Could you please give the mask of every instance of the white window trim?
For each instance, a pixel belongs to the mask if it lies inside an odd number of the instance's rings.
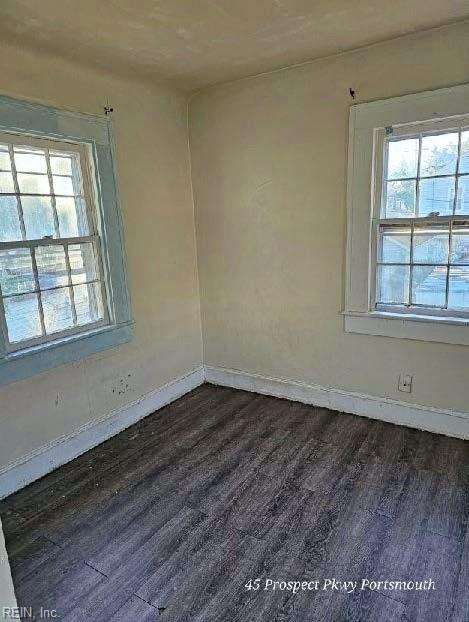
[[[381,166],[375,162],[375,142],[388,126],[396,127],[415,123],[432,122],[437,126],[437,121],[451,117],[461,117],[469,115],[469,84],[455,87],[431,91],[352,106],[350,112],[347,193],[347,257],[345,304],[345,331],[366,334],[456,344],[469,345],[469,318],[442,315],[434,316],[373,310],[372,301],[374,297],[374,269],[376,249],[373,234],[373,217],[376,199],[377,175],[381,175]]]

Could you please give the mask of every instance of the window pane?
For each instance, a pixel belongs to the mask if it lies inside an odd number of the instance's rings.
[[[0,172],[0,193],[11,193],[15,192],[12,174],[9,172]]]
[[[45,327],[48,334],[58,332],[73,327],[73,319],[72,314],[70,292],[68,287],[60,289],[45,291],[41,294],[44,316]]]
[[[35,253],[40,289],[47,289],[68,284],[68,276],[65,257],[65,252],[63,246],[43,246],[35,248]]]
[[[461,214],[469,214],[469,176],[463,176],[458,179],[458,192],[456,204],[456,213]]]
[[[78,238],[89,235],[90,230],[80,165],[80,155],[65,146],[63,151],[24,145],[0,144],[0,242],[28,240],[43,240],[34,244],[34,248],[0,248],[0,292],[3,296],[9,339],[11,343],[30,341],[37,337],[57,334],[77,326],[87,326],[103,320],[106,308],[99,272],[97,248],[94,242],[85,242],[68,245],[64,239],[57,245],[45,238]]]
[[[391,141],[388,144],[388,179],[416,177],[417,173],[418,154],[419,144],[418,139],[405,139],[407,140]]]
[[[413,262],[418,263],[439,264],[448,262],[449,242],[449,227],[435,227],[422,228],[415,226],[413,241]]]
[[[409,181],[395,181],[387,182],[386,211],[386,218],[412,217],[415,215],[415,181]]]
[[[0,240],[2,242],[19,240],[22,238],[20,224],[17,207],[17,200],[15,196],[0,196]]]
[[[53,179],[54,193],[58,195],[62,195],[73,196],[74,194],[72,179],[71,177],[62,177],[53,175]]]
[[[41,239],[47,236],[55,237],[55,231],[51,199],[46,197],[26,197],[22,196],[21,201],[22,207],[27,239]]]
[[[36,289],[32,266],[31,254],[29,249],[20,248],[18,249],[6,249],[0,250],[0,285],[2,294],[5,295],[17,294],[34,291]]]
[[[379,261],[385,263],[410,263],[411,233],[410,228],[402,228],[382,228],[380,236],[380,246]]]
[[[53,174],[64,175],[72,175],[72,169],[71,158],[68,156],[65,157],[53,156],[51,154],[50,159],[51,170]]]
[[[451,263],[460,263],[469,264],[469,228],[463,228],[453,227],[452,244]]]
[[[74,284],[82,283],[92,281],[97,279],[96,262],[93,245],[92,243],[82,243],[84,244],[69,245],[69,257],[71,270],[72,280]]]
[[[444,307],[446,300],[446,288],[447,266],[414,266],[412,273],[412,304],[431,306]]]
[[[459,168],[459,173],[469,173],[469,130],[461,133],[461,152]]]
[[[393,266],[379,265],[377,273],[377,280],[378,284],[377,291],[377,301],[381,303],[394,303],[407,304],[409,292],[409,280],[410,266]]]
[[[60,233],[61,237],[76,237],[88,235],[88,230],[85,204],[83,199],[70,197],[56,197],[56,207],[59,224]]]
[[[426,176],[454,174],[456,170],[456,166],[458,151],[458,133],[452,133],[442,134],[431,136],[424,136],[422,139],[422,148],[420,172],[420,176]]]
[[[15,148],[14,151],[14,159],[17,172],[28,172],[47,173],[47,168],[45,156],[43,151],[34,152],[30,151],[20,150],[20,151]]]
[[[451,215],[453,212],[454,198],[455,180],[453,176],[448,178],[437,178],[421,179],[419,182],[419,207],[418,216],[427,216],[433,212],[437,212],[441,215]]]
[[[78,325],[82,325],[99,321],[104,317],[100,283],[92,283],[90,284],[74,286],[74,298]]]
[[[9,153],[8,148],[6,145],[0,145],[0,170],[11,170],[11,165]]]
[[[49,181],[47,175],[34,174],[22,173],[18,173],[18,182],[19,188],[21,193],[32,194],[50,194],[50,190]]]
[[[16,296],[4,299],[3,301],[9,341],[13,343],[41,336],[42,332],[38,306],[38,299],[37,294],[25,294],[27,295]]]
[[[450,267],[449,284],[448,307],[451,308],[469,308],[469,267],[464,266],[464,267]]]

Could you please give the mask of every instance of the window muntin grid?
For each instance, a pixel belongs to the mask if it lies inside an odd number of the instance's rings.
[[[96,328],[108,323],[108,318],[99,237],[96,231],[96,222],[87,167],[87,153],[82,145],[0,133],[0,318],[8,351],[21,349]]]
[[[467,316],[469,311],[469,129],[465,127],[449,128],[415,133],[401,131],[399,136],[389,135],[384,142],[382,189],[377,230],[376,280],[375,309],[435,315],[450,315]]]

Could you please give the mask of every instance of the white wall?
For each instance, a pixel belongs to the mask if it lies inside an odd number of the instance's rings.
[[[414,36],[278,72],[211,88],[193,97],[190,107],[190,135],[201,290],[205,364],[397,399],[440,408],[469,412],[469,351],[467,347],[343,333],[344,266],[346,221],[345,184],[350,86],[356,91],[358,101],[367,101],[456,84],[469,81],[469,27],[468,23]],[[397,392],[397,379],[400,372],[414,374],[414,387],[411,395]]]
[[[1,521],[0,522],[0,612],[4,613],[4,608],[13,608],[17,607],[16,598],[13,585],[8,557],[5,544]]]
[[[162,85],[151,88],[109,77],[50,57],[3,46],[0,51],[2,62],[0,89],[2,94],[83,112],[102,113],[105,104],[114,106],[117,171],[123,214],[133,315],[135,320],[135,336],[132,342],[73,364],[54,369],[26,380],[0,387],[0,468],[85,425],[140,397],[201,364],[201,341],[193,211],[187,138],[187,100],[181,94]]]

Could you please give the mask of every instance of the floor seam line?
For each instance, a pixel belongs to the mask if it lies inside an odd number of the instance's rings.
[[[436,531],[429,529],[423,529],[424,532],[433,534],[434,535],[438,535],[438,536],[447,540],[455,543],[459,545],[462,545],[463,541],[463,537],[461,539],[446,535]]]
[[[91,563],[85,560],[84,559],[83,563],[104,577],[108,579],[109,579],[109,575],[107,575],[98,569],[94,567]]]
[[[134,596],[151,607],[158,611],[161,608],[159,608],[136,593],[134,592],[132,595]]]

